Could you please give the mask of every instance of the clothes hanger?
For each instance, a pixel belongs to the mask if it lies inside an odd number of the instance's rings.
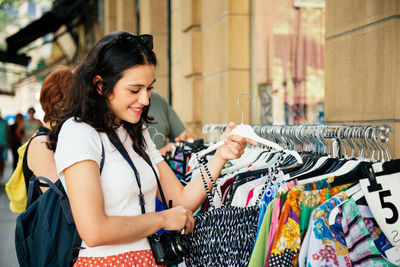
[[[358,180],[366,178],[370,179],[369,170],[373,171],[375,176],[378,176],[400,172],[400,160],[391,160],[393,161],[375,163],[369,162],[361,162],[358,168],[356,168],[357,173],[353,175],[358,177]],[[374,145],[368,141],[369,131],[372,130],[372,134],[371,135],[373,140],[377,141],[376,135],[374,133],[373,128],[367,126],[364,136],[365,142],[371,145],[371,159],[374,159]],[[350,192],[350,189],[346,191],[346,196],[352,195],[353,199],[357,200],[363,196],[362,192],[360,192],[354,188]],[[361,191],[360,183],[357,183],[358,186]],[[336,177],[339,178],[341,177]]]
[[[247,172],[258,171],[265,172],[269,171],[267,169],[271,167],[276,161],[280,155],[277,151],[267,150],[266,151],[267,147],[261,147],[259,146],[255,149],[259,148],[261,152],[259,152],[259,156],[253,161],[247,161],[247,163],[240,165],[241,169],[237,168],[239,173],[242,172]],[[270,136],[278,142],[275,143],[279,143],[280,140],[274,135],[274,127],[276,126],[272,126],[272,129],[268,136]],[[254,128],[255,132],[257,132],[257,128]],[[263,133],[261,130],[260,132],[261,136]],[[233,169],[234,166],[230,167]],[[260,126],[256,126],[254,127],[258,127]],[[282,143],[286,143],[285,141]]]
[[[276,161],[280,155],[281,154],[274,150],[271,150],[268,146],[259,145],[256,147],[254,147],[254,153],[258,153],[258,157],[254,160],[251,159],[244,162],[238,168],[234,168],[237,166],[231,166],[232,170],[236,170],[240,173],[241,172],[248,172],[255,171],[268,172],[267,168],[271,167]],[[272,130],[269,136],[275,139],[276,143],[278,143],[282,140],[280,140],[274,136],[274,131]],[[225,173],[225,170],[223,170],[223,173]],[[274,126],[271,128],[274,129]],[[243,157],[241,158],[245,158],[247,157]]]
[[[267,147],[262,147],[263,150],[259,158],[248,167],[247,170],[248,171],[258,170],[268,168],[272,166],[276,161],[279,156],[279,153],[270,149]],[[279,126],[272,126],[271,130],[268,134],[268,131],[266,127],[261,127],[260,134],[260,136],[264,136],[263,135],[272,137],[275,141],[277,143],[279,143],[279,139],[274,135],[274,128]],[[256,129],[255,127],[259,127],[260,126],[254,126],[256,133],[257,133]]]
[[[359,163],[364,162],[364,151],[361,147],[360,156],[360,158],[356,160],[348,160],[341,164],[340,168],[339,168],[332,172],[330,172],[311,178],[297,181],[299,185],[302,185],[326,179],[332,177],[336,176],[334,183],[333,181],[332,186],[342,184],[342,179],[336,179],[337,178],[341,176],[348,175],[354,180],[357,176],[351,171],[355,172],[359,169],[356,168],[361,164]],[[339,133],[335,132],[333,137],[338,139],[340,146],[341,144],[341,136],[339,131]],[[360,135],[361,137],[361,132]]]
[[[304,164],[299,164],[297,160],[292,160],[294,159],[290,154],[282,164],[281,169],[285,174],[290,173],[296,171],[303,170],[307,169],[311,167],[310,163],[311,163],[310,158],[312,158],[315,156],[308,152],[308,149],[306,144],[305,144],[307,141],[304,135],[303,130],[303,126],[298,126],[298,127],[291,132],[291,133],[296,139],[299,143],[298,147],[297,145],[297,150],[300,150],[301,155],[303,163]],[[278,138],[282,135],[280,131]],[[292,148],[296,148],[295,144]]]
[[[166,138],[162,133],[158,132],[158,130],[154,127],[149,127],[149,129],[147,130],[154,129],[155,133],[153,136],[153,138],[154,140],[156,136],[158,136],[162,138],[164,143],[166,140]]]
[[[383,150],[383,151],[376,153],[382,155],[381,162],[365,162],[361,164],[354,174],[358,179],[362,179],[369,178],[368,173],[365,169],[372,165],[372,169],[376,176],[390,175],[391,174],[400,172],[400,159],[393,160],[388,149],[384,144],[389,140],[388,134],[393,130],[389,126],[383,125],[384,126],[375,127],[372,132],[371,137],[371,141],[375,142],[379,148]],[[336,179],[332,184],[333,186],[337,184]],[[340,176],[336,178],[341,178]]]
[[[231,167],[225,168],[221,171],[221,175],[223,175],[237,171],[239,171],[245,167],[249,166],[251,164],[257,160],[260,156],[261,151],[255,151],[254,149],[248,148],[246,147],[244,153],[241,158],[240,158],[236,161],[232,161],[233,165]]]
[[[158,132],[158,131],[155,127],[151,127],[151,125],[148,129],[150,132],[150,129],[154,129],[155,132],[153,136],[153,143],[156,138],[156,137],[160,137],[164,140],[161,142],[165,143],[166,142],[166,138],[162,133]],[[173,158],[175,155],[175,151],[176,147],[174,146],[173,145],[172,151],[171,151],[166,155],[167,159],[169,157]]]
[[[283,148],[279,145],[268,140],[260,137],[256,134],[250,125],[243,124],[243,120],[244,113],[240,106],[240,97],[243,95],[247,95],[251,97],[248,93],[243,93],[239,95],[237,102],[239,108],[242,114],[242,120],[241,124],[237,126],[232,130],[231,135],[238,135],[255,141],[259,143],[275,149],[279,151],[283,151],[295,157],[299,163],[303,163],[301,156],[295,151],[291,151]],[[211,146],[207,149],[198,153],[198,156],[201,157],[215,150],[224,144],[224,141],[219,141],[219,142]],[[195,159],[193,158],[188,162],[191,167]]]
[[[366,127],[362,126],[356,132],[356,137],[360,138],[364,145],[361,150],[360,155],[362,162],[346,173],[343,173],[339,175],[335,175],[335,180],[330,184],[333,186],[341,185],[353,182],[358,182],[361,178],[366,176],[365,168],[371,166],[374,161],[375,161],[375,157],[376,149],[371,140],[373,136],[370,132],[375,126]]]
[[[246,167],[246,169],[242,171],[253,171],[260,170],[269,168],[275,163],[279,156],[279,153],[275,152],[271,153],[269,152],[265,152],[265,153],[261,155],[259,160],[257,160],[250,166]]]
[[[382,136],[378,136],[377,131],[385,131],[385,126],[380,126],[378,127],[374,126],[372,127],[361,127],[355,131],[354,140],[359,149],[359,164],[352,169],[348,172],[335,175],[335,180],[330,184],[333,186],[341,185],[353,182],[357,182],[361,179],[364,179],[369,177],[367,169],[372,167],[374,171],[378,176],[400,172],[400,160],[391,160],[390,152],[389,154],[382,152],[380,153],[384,155],[382,158],[383,162],[374,162],[370,160],[374,160],[375,150],[381,148],[386,151],[385,147],[382,142],[380,145],[374,145],[374,143],[378,143],[383,141],[386,142],[389,140],[387,133]],[[361,139],[365,147],[361,147],[361,145],[355,140]],[[371,150],[370,155],[369,162],[368,159],[368,150]],[[387,156],[389,161],[385,162]]]
[[[292,173],[290,174],[291,178],[294,178],[298,180],[302,180],[332,172],[336,167],[339,163],[339,160],[336,158],[332,158],[331,155],[327,155],[319,158],[317,160],[312,168],[304,172],[296,173]],[[327,143],[323,138],[324,131],[320,131],[322,132],[315,133],[315,140],[316,140],[321,143],[322,147],[327,145]],[[341,136],[341,131],[346,131],[346,127],[342,127],[344,128],[339,128],[338,134],[336,135]]]
[[[359,200],[360,199],[364,196],[364,194],[359,183],[357,183],[346,190],[344,193],[348,199],[344,201],[337,206],[332,209],[328,218],[329,225],[334,225],[336,220],[336,218],[339,212],[340,207],[345,203],[351,198],[355,201]]]

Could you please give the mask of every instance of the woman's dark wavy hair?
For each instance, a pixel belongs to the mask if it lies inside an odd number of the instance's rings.
[[[157,62],[155,54],[150,47],[136,38],[132,38],[132,34],[127,32],[119,31],[107,35],[97,42],[80,65],[74,71],[73,76],[65,95],[65,104],[61,113],[55,121],[55,125],[49,134],[49,140],[48,147],[54,151],[57,145],[58,135],[63,124],[66,120],[72,117],[79,122],[85,122],[100,132],[105,132],[109,138],[114,139],[114,131],[117,126],[113,123],[115,118],[108,106],[108,96],[113,93],[113,89],[117,82],[121,79],[123,71],[135,66],[142,65],[152,65],[156,66]],[[142,155],[146,145],[142,131],[144,126],[147,127],[154,119],[148,116],[149,106],[145,106],[138,123],[133,124],[126,121],[121,122],[133,139],[133,148],[140,155]],[[92,79],[97,75],[101,76],[102,94],[98,93],[98,83],[94,84]]]

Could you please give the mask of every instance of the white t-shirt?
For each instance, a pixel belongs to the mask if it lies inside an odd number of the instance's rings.
[[[64,170],[74,164],[86,160],[92,160],[96,162],[100,165],[102,152],[101,143],[103,143],[105,152],[105,157],[104,166],[100,177],[105,205],[105,213],[110,216],[133,216],[142,214],[138,199],[139,190],[133,170],[128,163],[110,141],[105,133],[98,133],[94,128],[83,122],[77,122],[71,118],[64,123],[60,131],[55,156],[56,166],[61,182],[66,190],[65,181]],[[119,127],[116,131],[125,148],[128,152],[140,175],[142,191],[145,197],[145,206],[146,212],[151,212],[155,211],[155,202],[157,187],[156,179],[151,168],[134,150],[132,146],[132,141],[125,128]],[[79,256],[88,257],[102,257],[119,254],[132,251],[145,250],[150,248],[147,238],[127,244],[99,246],[97,247],[87,247],[83,241],[82,245],[85,249],[80,250]],[[155,165],[163,160],[151,139],[146,128],[143,132],[146,144],[146,151],[150,158],[157,172],[159,171]]]

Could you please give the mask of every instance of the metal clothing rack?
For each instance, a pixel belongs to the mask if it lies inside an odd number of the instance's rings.
[[[279,144],[283,147],[301,152],[305,151],[309,152],[324,153],[328,153],[335,157],[368,158],[372,160],[391,160],[391,156],[389,150],[385,144],[390,138],[390,134],[394,132],[390,126],[386,125],[370,125],[366,126],[342,125],[252,125],[254,132],[261,137]],[[207,142],[214,143],[219,141],[228,126],[225,124],[207,124],[203,126],[202,131]]]

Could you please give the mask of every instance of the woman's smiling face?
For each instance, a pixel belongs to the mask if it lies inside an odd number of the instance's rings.
[[[108,96],[109,107],[115,118],[114,123],[119,125],[122,119],[123,120],[133,124],[139,122],[144,107],[148,105],[151,93],[151,90],[155,81],[155,65],[140,65],[127,69],[122,73],[122,77],[116,84],[113,89],[113,93]]]

